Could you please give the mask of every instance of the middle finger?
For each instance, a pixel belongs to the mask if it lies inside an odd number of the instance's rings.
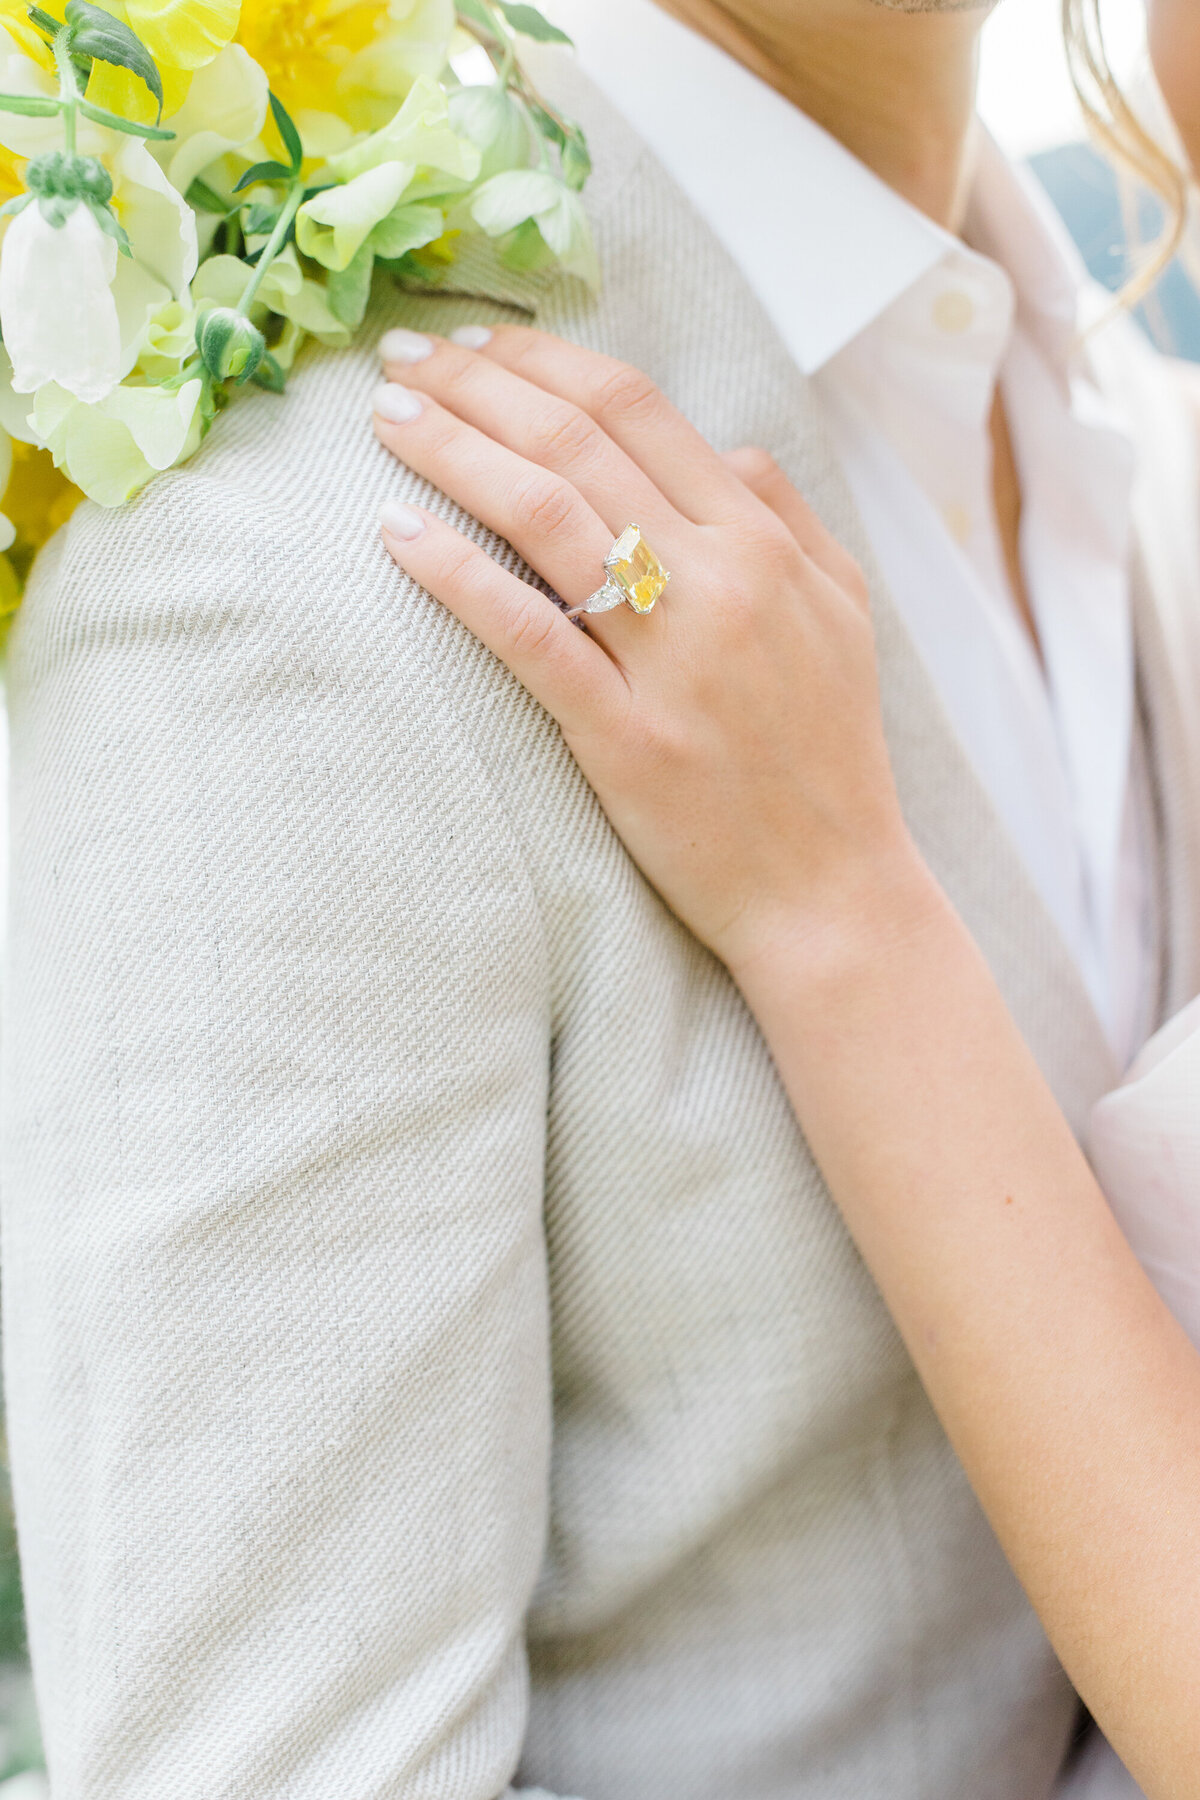
[[[385,333],[380,348],[388,379],[429,395],[457,417],[531,463],[567,479],[616,535],[632,520],[637,520],[652,540],[676,533],[682,520],[652,480],[584,409],[493,361],[448,340],[404,330]]]

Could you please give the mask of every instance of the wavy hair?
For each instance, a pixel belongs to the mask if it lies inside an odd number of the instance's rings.
[[[1191,189],[1186,169],[1142,122],[1111,70],[1106,51],[1101,16],[1101,0],[1062,0],[1063,30],[1070,73],[1091,135],[1115,166],[1160,199],[1165,212],[1165,224],[1158,237],[1135,254],[1136,267],[1119,299],[1131,307],[1145,298],[1181,248],[1187,230]],[[1138,241],[1134,231],[1130,242]]]

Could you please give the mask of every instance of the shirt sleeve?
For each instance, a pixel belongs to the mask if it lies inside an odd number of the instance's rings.
[[[382,587],[304,599],[314,576],[304,520],[286,516],[248,552],[233,496],[208,495],[206,531],[186,533],[153,489],[132,524],[86,507],[50,553],[17,628],[12,654],[13,888],[4,1046],[3,1253],[11,1443],[33,1662],[54,1794],[85,1800],[498,1800],[518,1768],[526,1710],[525,1615],[543,1551],[550,1421],[549,1349],[542,1202],[549,1026],[545,958],[535,897],[481,759],[409,627],[424,603],[380,568]]]

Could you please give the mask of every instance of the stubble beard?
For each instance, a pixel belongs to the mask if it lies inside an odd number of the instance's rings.
[[[990,11],[1000,0],[870,0],[870,3],[882,9],[908,13],[941,13],[975,11]]]

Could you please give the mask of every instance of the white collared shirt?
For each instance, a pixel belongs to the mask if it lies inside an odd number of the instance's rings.
[[[583,68],[646,140],[735,259],[801,369],[813,378],[880,567],[971,762],[1077,964],[1118,1057],[1129,1061],[1154,1023],[1148,783],[1135,726],[1130,584],[1133,458],[1129,440],[1088,377],[1079,349],[1078,317],[1086,276],[1049,201],[986,140],[982,144],[964,234],[972,249],[912,207],[803,113],[718,48],[646,0],[573,0],[563,26],[574,36]],[[990,420],[997,384],[1002,392],[1023,492],[1020,556],[1042,650],[1040,660],[1011,593],[993,507]]]

